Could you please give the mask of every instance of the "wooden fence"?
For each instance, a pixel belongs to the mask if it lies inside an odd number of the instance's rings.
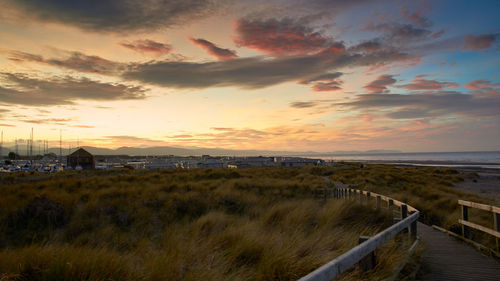
[[[465,238],[469,238],[469,233],[468,229],[469,227],[489,234],[495,237],[496,243],[496,250],[500,253],[500,207],[483,204],[462,200],[458,200],[458,204],[461,205],[462,213],[462,218],[458,220],[462,227],[462,236]],[[493,214],[494,225],[494,229],[489,228],[469,221],[469,208],[473,208],[482,210],[490,212]]]
[[[355,247],[338,257],[298,280],[301,281],[330,281],[359,262],[386,242],[394,237],[405,229],[409,229],[411,236],[416,237],[417,229],[417,222],[419,215],[418,210],[404,203],[389,197],[371,192],[348,188],[337,188],[333,189],[318,189],[314,195],[325,198],[330,197],[349,200],[358,200],[362,203],[366,201],[367,205],[373,197],[374,198],[376,208],[382,208],[382,202],[386,202],[386,207],[390,209],[394,206],[398,206],[400,210],[401,220]],[[318,196],[322,190],[324,196]]]

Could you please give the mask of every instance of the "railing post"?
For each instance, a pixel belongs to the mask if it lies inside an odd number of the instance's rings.
[[[371,193],[368,191],[367,190],[366,197],[366,202],[368,206],[370,202],[370,199]]]
[[[408,209],[406,204],[402,204],[401,207],[401,218],[402,220],[406,218],[408,214]]]
[[[468,221],[468,207],[463,205],[462,206],[462,220],[467,221]],[[469,232],[468,227],[462,224],[462,235],[464,238],[468,238],[469,236]]]
[[[381,196],[379,195],[377,195],[376,200],[376,208],[379,209],[381,208]]]
[[[417,221],[416,221],[412,222],[412,223],[410,227],[410,235],[412,238],[416,238],[417,236]],[[409,213],[411,214],[415,213],[413,212]]]
[[[363,204],[363,191],[359,190],[359,200],[360,204]]]
[[[358,263],[362,271],[367,271],[374,268],[376,264],[376,261],[375,252],[373,251],[366,256],[361,259]],[[371,238],[368,236],[360,236],[358,240],[358,244],[361,244]]]
[[[500,214],[498,213],[493,212],[494,218],[494,227],[497,232],[500,232]],[[496,247],[498,252],[500,252],[500,240],[497,236],[496,238]]]
[[[402,204],[401,207],[401,220],[404,220],[408,215],[408,208],[406,204]],[[408,230],[408,228],[402,231],[403,232],[407,232]]]
[[[391,208],[394,204],[393,199],[388,199],[388,209],[392,209]]]

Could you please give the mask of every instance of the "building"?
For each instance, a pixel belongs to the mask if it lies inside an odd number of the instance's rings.
[[[81,169],[79,168],[86,170],[91,169],[95,169],[95,160],[93,155],[84,149],[83,148],[79,148],[78,150],[67,156],[67,164],[68,168],[77,169]]]

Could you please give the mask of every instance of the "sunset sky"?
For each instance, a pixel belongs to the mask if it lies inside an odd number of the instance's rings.
[[[172,146],[241,149],[315,151],[390,149],[412,152],[500,150],[500,1],[436,0],[432,1],[360,0],[140,0],[99,0],[77,1],[53,0],[0,0],[0,128],[4,134],[4,146],[11,146],[15,138],[27,139],[33,127],[35,140],[50,140],[52,146],[58,145],[60,130],[63,135],[65,147],[77,144],[114,148],[122,146]]]

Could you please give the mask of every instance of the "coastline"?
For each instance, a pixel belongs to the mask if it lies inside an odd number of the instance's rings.
[[[345,161],[348,162],[357,162],[371,164],[378,164],[391,165],[405,167],[417,167],[424,168],[428,167],[437,168],[452,168],[466,175],[463,182],[458,183],[454,187],[459,190],[462,191],[475,194],[484,198],[492,199],[496,200],[499,205],[500,203],[500,163],[496,164],[488,163],[464,163],[449,161],[414,161],[410,163],[407,161],[392,161],[373,160],[369,161]]]

